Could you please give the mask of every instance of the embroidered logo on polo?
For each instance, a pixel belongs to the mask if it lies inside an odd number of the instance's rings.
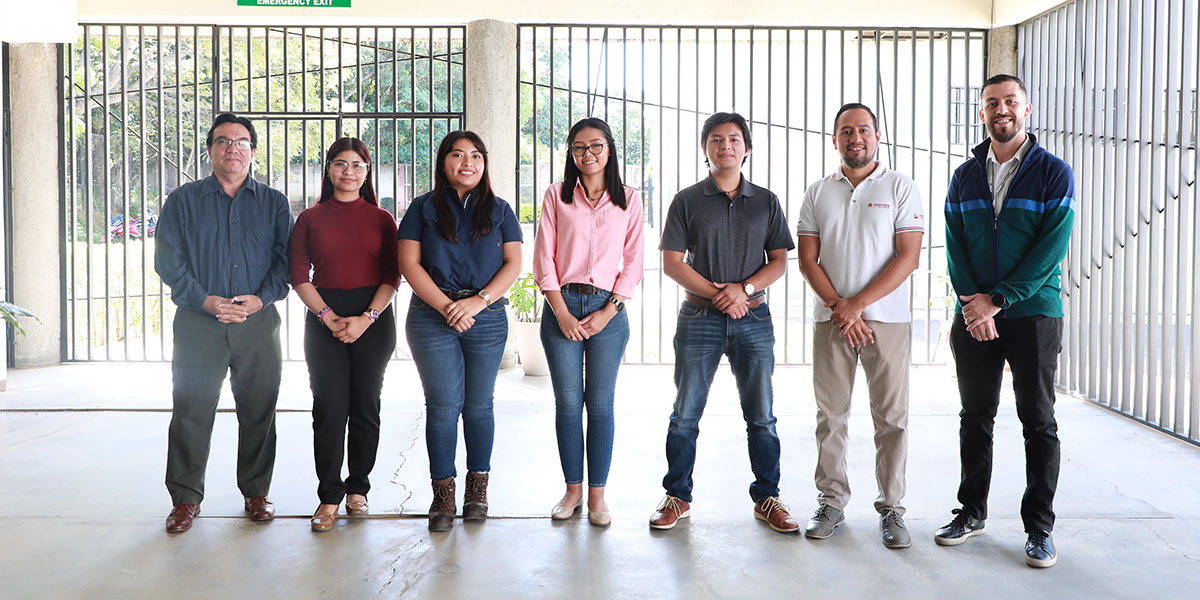
[[[884,203],[868,203],[868,208],[890,208],[890,204]]]

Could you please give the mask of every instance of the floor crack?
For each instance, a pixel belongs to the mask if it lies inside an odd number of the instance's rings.
[[[386,568],[391,571],[387,581],[373,596],[373,600],[381,597],[384,593],[394,582],[397,574],[397,565],[401,560],[405,560],[406,567],[413,567],[412,560],[409,556],[423,541],[419,539],[403,551],[398,554],[389,564]],[[403,579],[402,578],[403,586],[398,592],[395,597],[402,598],[418,580],[426,570],[418,565],[418,568],[408,568],[409,576]]]
[[[1151,526],[1149,522],[1143,520],[1142,522],[1150,532],[1154,534],[1167,548],[1176,552],[1185,558],[1192,561],[1200,561],[1200,558],[1194,557],[1174,546],[1167,540],[1157,532],[1155,528]]]
[[[405,504],[412,498],[413,494],[412,490],[408,489],[407,485],[400,481],[400,474],[407,462],[407,453],[411,451],[416,445],[419,437],[419,433],[424,417],[424,411],[422,411],[414,421],[413,426],[410,430],[410,437],[411,441],[409,446],[399,452],[400,462],[394,471],[390,483],[398,485],[407,493],[399,505],[399,513],[404,514],[406,510]]]

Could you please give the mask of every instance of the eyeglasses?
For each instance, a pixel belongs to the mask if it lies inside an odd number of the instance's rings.
[[[371,164],[357,161],[349,163],[343,160],[336,160],[330,163],[330,169],[345,172],[349,167],[358,173],[365,173],[369,168]]]
[[[213,140],[213,146],[223,149],[228,149],[234,146],[241,150],[248,150],[252,148],[252,144],[251,140],[245,139],[236,139],[236,140],[223,137],[219,137]]]
[[[596,142],[589,145],[573,145],[570,149],[573,156],[578,157],[582,157],[585,151],[589,151],[594,155],[599,156],[604,150],[609,144]]]

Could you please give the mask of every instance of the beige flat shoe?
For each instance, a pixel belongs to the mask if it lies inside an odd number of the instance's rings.
[[[581,506],[582,504],[582,498],[579,501],[569,505],[560,502],[553,507],[551,517],[554,520],[563,520],[570,519]]]
[[[611,513],[608,511],[589,511],[588,518],[591,525],[599,527],[608,527],[611,523]]]

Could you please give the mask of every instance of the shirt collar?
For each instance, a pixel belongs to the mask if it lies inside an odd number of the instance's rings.
[[[462,208],[464,208],[473,196],[474,190],[468,193],[465,199],[460,199],[457,190],[450,186],[447,186],[446,191],[446,198],[450,200],[454,204]]]
[[[1033,145],[1034,141],[1032,136],[1027,134],[1027,138],[1010,161],[1013,160],[1017,161],[1018,166]],[[987,164],[994,164],[998,166],[1002,164],[997,159],[991,144],[989,144],[987,154]]]
[[[221,183],[215,176],[215,174],[211,174],[203,180],[202,191],[204,193],[223,191],[223,187]],[[247,190],[253,194],[257,192],[259,184],[252,176],[248,174],[241,189]]]
[[[590,205],[588,201],[586,188],[582,184],[582,180],[577,178],[573,197],[577,198],[581,198]],[[607,189],[597,202],[596,207],[598,208],[605,200],[610,198],[608,190]]]
[[[863,179],[863,182],[874,180],[883,176],[887,169],[882,163],[877,163],[876,167],[867,177]],[[841,180],[849,182],[849,180],[844,173],[844,165],[840,165],[835,171],[834,176],[834,180]]]
[[[723,196],[728,200],[732,200],[716,183],[710,173],[703,182],[703,191],[706,196]],[[753,187],[743,174],[739,188],[738,196],[754,197],[754,192]]]

